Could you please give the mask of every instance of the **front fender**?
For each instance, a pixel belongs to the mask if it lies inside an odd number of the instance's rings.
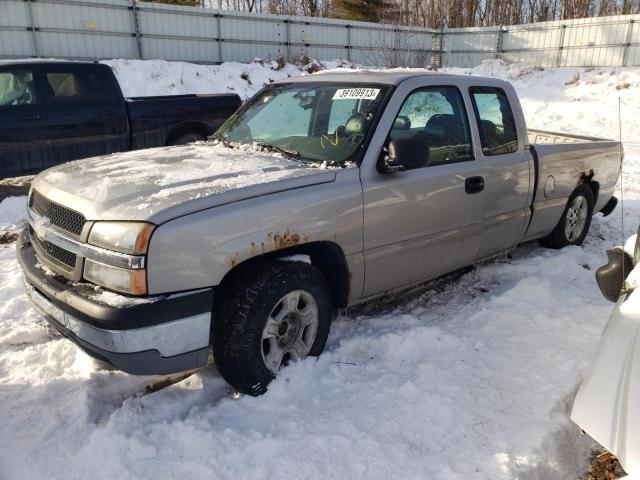
[[[357,271],[362,269],[362,231],[363,227],[362,200],[356,169],[344,170],[335,183],[315,185],[248,199],[189,214],[161,224],[154,232],[150,242],[148,256],[148,287],[150,295],[216,286],[232,268],[249,259],[273,252],[314,242],[332,242],[341,248],[350,266],[354,268],[357,279],[361,276]]]
[[[316,221],[282,227],[276,230],[266,229],[232,239],[222,244],[218,244],[216,251],[217,262],[221,271],[228,267],[223,276],[232,268],[246,260],[262,255],[273,252],[299,246],[313,242],[327,239],[325,233],[330,225],[329,220],[316,220]]]

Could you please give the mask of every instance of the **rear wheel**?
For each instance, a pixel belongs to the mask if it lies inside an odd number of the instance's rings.
[[[593,193],[589,186],[583,184],[578,187],[570,197],[560,220],[552,232],[546,237],[540,240],[541,245],[550,248],[558,249],[570,245],[581,245],[586,237],[590,226],[594,204]]]
[[[218,369],[225,380],[239,391],[252,395],[262,394],[279,370],[288,363],[310,356],[318,356],[324,348],[329,331],[332,312],[330,294],[325,278],[314,266],[303,262],[277,261],[256,270],[246,269],[221,289],[213,323],[214,358]]]

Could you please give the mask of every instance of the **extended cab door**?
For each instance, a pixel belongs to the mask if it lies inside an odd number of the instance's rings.
[[[43,77],[47,115],[47,134],[51,141],[50,151],[51,165],[71,160],[127,150],[129,142],[129,130],[125,104],[115,78],[109,67],[97,64],[69,64],[62,63],[43,66]]]
[[[45,146],[44,127],[45,121],[41,99],[36,90],[36,72],[35,65],[9,65],[0,67],[0,178],[29,174],[42,167],[42,151]]]
[[[523,115],[516,94],[508,84],[503,84],[504,88],[489,84],[482,85],[480,80],[468,88],[479,138],[480,148],[476,149],[478,161],[484,166],[485,189],[486,193],[483,216],[484,229],[477,258],[484,258],[516,246],[522,239],[530,218],[534,178],[535,174],[532,156],[525,146],[526,133]]]
[[[443,79],[434,76],[412,78],[401,82],[390,100],[376,130],[361,166],[361,177],[364,199],[364,221],[365,297],[382,293],[389,289],[411,285],[470,264],[476,258],[481,240],[483,215],[486,193],[483,189],[484,168],[474,157],[468,115],[471,108],[461,90],[455,86],[438,84]],[[424,140],[429,150],[430,161],[424,167],[392,173],[380,173],[380,159],[391,140],[397,138],[414,138]]]

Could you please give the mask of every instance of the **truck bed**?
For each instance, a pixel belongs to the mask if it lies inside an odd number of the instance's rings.
[[[241,98],[236,94],[212,94],[210,95],[185,95],[163,96],[137,97],[126,98],[126,104],[129,115],[131,130],[131,149],[141,149],[166,145],[172,131],[194,131],[193,124],[198,123],[202,126],[197,129],[205,137],[213,133],[241,105]]]
[[[567,199],[582,180],[589,180],[591,184],[596,186],[594,190],[594,212],[600,211],[613,195],[620,168],[621,145],[617,141],[586,136],[539,130],[529,129],[528,134],[531,152],[537,165],[537,175],[533,200],[533,216],[524,240],[539,238],[549,232],[549,225],[556,225],[564,210]]]
[[[595,137],[586,136],[541,130],[533,129],[528,129],[528,137],[530,144],[534,144],[538,145],[545,144],[569,144],[582,143],[605,142],[613,142],[613,140],[603,139]]]

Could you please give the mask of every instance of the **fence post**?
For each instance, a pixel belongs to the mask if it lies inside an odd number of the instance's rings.
[[[496,59],[500,59],[501,57],[503,42],[503,36],[504,32],[503,30],[503,26],[500,26],[500,29],[498,35],[496,46]]]
[[[346,44],[347,52],[347,59],[350,63],[352,61],[351,58],[352,57],[351,52],[351,33],[352,25],[349,24],[345,25],[345,26],[347,30],[347,46]]]
[[[562,53],[564,45],[564,40],[566,27],[566,23],[561,26],[561,33],[560,31],[558,50],[556,61],[556,67],[560,67],[561,65],[562,57]]]
[[[31,33],[32,44],[33,50],[33,57],[39,57],[39,51],[36,34],[37,29],[34,22],[34,18],[33,13],[31,0],[27,0],[27,12],[29,24],[28,30],[29,29]]]
[[[444,27],[442,27],[440,33],[440,39],[438,51],[438,68],[441,68],[445,66],[443,63],[444,53],[445,36],[444,31]]]
[[[286,33],[286,56],[287,62],[292,62],[293,60],[291,57],[291,29],[290,25],[291,25],[290,19],[285,19]]]
[[[135,37],[136,41],[136,45],[139,59],[144,59],[142,45],[139,23],[138,8],[135,0],[131,0],[131,5],[129,8],[132,13],[132,20],[134,28],[133,36]]]
[[[635,20],[631,19],[629,21],[627,34],[624,46],[622,61],[621,65],[622,67],[626,66],[628,59],[628,52],[630,44],[632,32],[634,25],[634,21]]]
[[[223,63],[222,44],[223,40],[221,26],[222,28],[222,22],[221,20],[222,16],[219,12],[215,14],[218,34],[217,40],[218,46],[218,61],[221,65]]]

